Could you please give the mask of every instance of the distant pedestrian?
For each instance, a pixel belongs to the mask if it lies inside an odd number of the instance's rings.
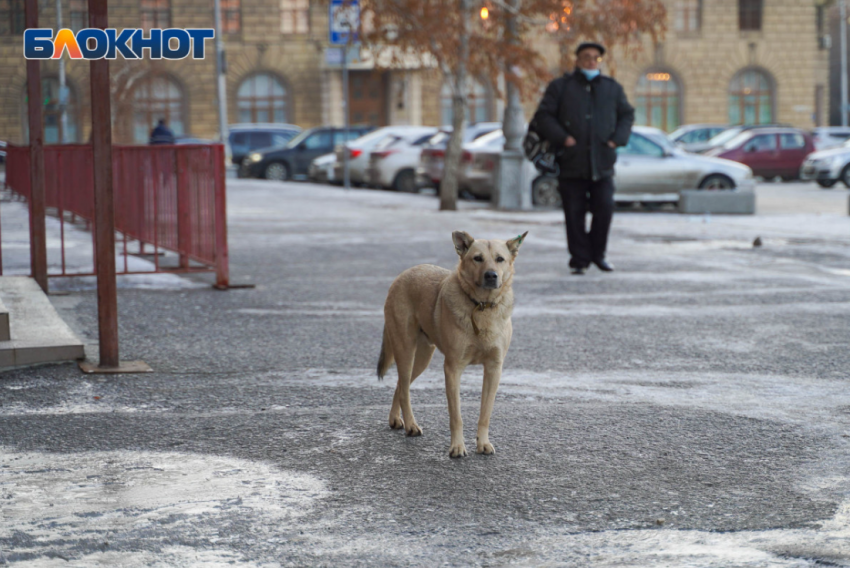
[[[607,273],[614,267],[605,260],[608,235],[614,211],[614,164],[617,157],[616,148],[628,143],[634,119],[634,109],[629,103],[621,85],[612,78],[600,74],[599,65],[606,50],[602,45],[595,43],[581,43],[576,50],[576,69],[551,82],[546,91],[535,116],[540,135],[559,150],[559,187],[565,216],[570,265],[573,274],[584,274],[591,263]],[[593,214],[590,231],[586,230],[586,212]]]
[[[160,144],[175,144],[175,137],[173,132],[166,124],[164,119],[160,119],[156,127],[151,132],[149,144],[153,145]]]

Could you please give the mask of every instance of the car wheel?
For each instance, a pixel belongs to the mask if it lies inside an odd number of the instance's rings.
[[[289,179],[289,168],[285,163],[279,162],[272,162],[265,168],[264,175],[265,179],[277,181],[285,181]]]
[[[534,205],[556,208],[561,206],[561,197],[558,188],[558,179],[548,176],[541,176],[532,184],[532,200]]]
[[[839,178],[844,185],[848,188],[850,188],[850,163],[841,171]]]
[[[826,189],[830,189],[834,186],[835,186],[838,180],[816,180],[816,182],[821,188]]]
[[[416,193],[418,189],[416,182],[416,173],[412,170],[404,170],[398,173],[394,181],[393,186],[396,191],[408,193]]]
[[[699,185],[698,189],[703,190],[730,190],[735,188],[734,182],[727,176],[720,174],[713,174],[705,178]]]

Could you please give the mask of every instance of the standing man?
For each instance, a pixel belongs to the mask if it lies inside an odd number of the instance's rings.
[[[606,50],[602,45],[595,43],[581,43],[576,50],[576,70],[554,80],[548,87],[535,116],[539,134],[555,148],[560,148],[558,161],[560,169],[559,186],[565,216],[570,265],[573,274],[584,274],[591,262],[604,272],[612,272],[613,266],[605,260],[608,235],[614,211],[614,164],[617,158],[616,147],[627,145],[634,120],[634,109],[629,103],[621,85],[612,78],[600,74],[599,65]],[[586,212],[591,211],[592,221],[590,231],[586,230]]]
[[[175,137],[173,132],[166,124],[165,119],[160,119],[156,127],[151,132],[149,144],[153,145],[162,144],[175,144]]]

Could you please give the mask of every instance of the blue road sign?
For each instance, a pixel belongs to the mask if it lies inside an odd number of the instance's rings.
[[[351,43],[356,43],[360,40],[357,33],[360,23],[360,7],[359,0],[331,0],[329,8],[329,40],[332,45],[343,45]]]

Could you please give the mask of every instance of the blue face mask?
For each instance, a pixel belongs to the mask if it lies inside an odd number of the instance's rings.
[[[585,69],[581,69],[582,73],[585,75],[588,80],[592,80],[600,74],[600,70],[598,69],[589,70]]]

